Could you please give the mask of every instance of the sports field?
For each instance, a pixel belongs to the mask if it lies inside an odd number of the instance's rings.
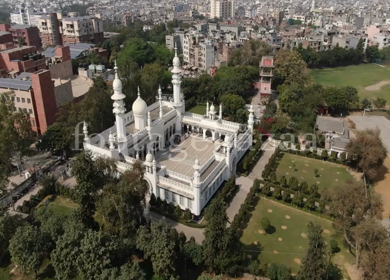
[[[279,165],[276,171],[276,175],[278,180],[283,176],[285,176],[288,182],[289,178],[296,177],[300,183],[306,181],[309,187],[313,184],[317,184],[320,194],[326,186],[328,189],[339,185],[349,180],[354,180],[354,178],[345,166],[329,162],[286,153],[284,153],[283,158],[280,160]],[[318,169],[318,177],[315,177],[315,169]]]
[[[254,211],[246,229],[244,231],[241,240],[245,245],[246,255],[252,259],[259,258],[261,262],[281,264],[291,268],[293,274],[297,272],[308,247],[307,230],[307,225],[310,221],[319,223],[324,230],[323,235],[329,244],[330,239],[334,238],[334,230],[332,226],[332,222],[326,219],[318,217],[300,210],[261,197]],[[344,275],[346,275],[344,267],[345,263],[353,262],[353,257],[343,245],[341,241],[336,239],[340,249],[333,258],[333,262],[342,270]],[[261,218],[268,217],[271,222],[271,229],[268,234],[263,232],[261,225]]]
[[[311,74],[315,81],[327,86],[353,86],[357,88],[361,99],[365,97],[372,99],[378,98],[378,97],[386,99],[389,106],[390,102],[390,66],[382,67],[375,64],[361,64],[351,66],[321,69],[312,71]]]

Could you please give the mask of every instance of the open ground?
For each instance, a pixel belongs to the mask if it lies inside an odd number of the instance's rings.
[[[306,253],[308,246],[307,233],[308,235],[307,225],[310,221],[319,223],[324,230],[323,235],[328,243],[333,237],[334,231],[331,221],[273,201],[265,198],[261,197],[254,211],[246,229],[244,231],[241,240],[246,246],[246,255],[250,255],[252,259],[259,258],[261,262],[282,264],[292,269],[292,273],[296,273],[299,269],[302,260]],[[346,273],[344,265],[348,263],[353,263],[353,257],[349,252],[338,239],[340,250],[333,258],[333,262],[338,265],[345,276]],[[268,233],[264,233],[261,224],[262,217],[268,217],[271,222],[271,228]]]
[[[321,69],[312,71],[312,76],[316,82],[320,83],[327,86],[353,86],[357,88],[361,99],[365,97],[372,99],[378,98],[378,97],[386,99],[389,104],[390,102],[390,66],[382,67],[375,64],[362,64],[351,66]]]
[[[201,114],[202,115],[206,114],[206,105],[198,105],[194,107],[189,110],[189,112],[197,114]]]
[[[286,153],[280,161],[276,173],[278,181],[284,175],[288,181],[290,177],[296,177],[300,183],[306,181],[309,187],[313,184],[317,184],[320,194],[324,188],[331,188],[341,184],[349,180],[357,179],[349,172],[345,166],[329,162]],[[318,169],[319,176],[315,178],[315,169]]]

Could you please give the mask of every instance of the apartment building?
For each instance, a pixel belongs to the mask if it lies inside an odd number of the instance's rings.
[[[104,41],[103,25],[103,21],[94,16],[83,16],[81,17],[67,17],[63,18],[62,23],[62,32],[63,44],[72,43],[70,44],[89,42],[95,43],[99,43]]]
[[[212,66],[214,66],[215,60],[215,51],[213,42],[197,35],[193,35],[187,32],[184,37],[183,54],[183,58],[184,62],[191,66],[197,67],[200,70],[209,73]]]
[[[210,3],[210,18],[215,18],[226,19],[233,18],[235,9],[233,0],[211,0]]]
[[[12,43],[13,42],[13,38],[11,33],[6,31],[0,31],[0,44]]]
[[[333,36],[332,39],[332,47],[334,47],[338,46],[342,48],[349,49],[356,49],[358,44],[360,40],[360,37],[356,36],[348,35],[339,35],[337,36]]]
[[[12,36],[12,41],[17,46],[20,42],[24,42],[24,45],[37,47],[35,48],[40,50],[41,46],[41,40],[39,34],[39,30],[36,26],[24,25],[17,24],[11,26],[7,24],[0,24],[0,31],[4,31],[9,32]]]
[[[77,13],[69,13],[70,17],[65,17],[60,13],[52,13],[48,16],[43,16],[40,18],[38,27],[41,33],[42,43],[44,47],[54,45],[71,44],[92,42],[96,44],[104,41],[103,22],[102,20],[94,16],[77,16]]]
[[[38,26],[38,22],[40,18],[45,14],[41,12],[36,12],[30,7],[29,7],[21,9],[17,10],[10,13],[10,18],[11,24],[18,24],[23,25]]]

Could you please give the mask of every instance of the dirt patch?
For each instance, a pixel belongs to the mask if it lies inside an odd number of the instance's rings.
[[[351,280],[362,280],[363,278],[362,274],[363,275],[362,271],[358,270],[355,265],[349,264],[350,263],[345,263],[344,266]]]
[[[253,243],[254,245],[258,245],[258,241],[254,241]]]
[[[272,209],[268,209],[267,211],[268,213],[272,213],[274,211]]]
[[[286,171],[286,175],[289,175],[288,171],[287,173]]]
[[[299,265],[301,265],[302,261],[301,263],[301,259],[297,258],[294,258],[294,262],[298,264]]]
[[[252,255],[247,255],[247,258],[251,259],[252,257]]]
[[[282,238],[278,238],[278,241],[282,241],[283,239]]]
[[[307,236],[304,232],[303,234],[302,232],[301,237],[306,238],[307,238]]]
[[[385,86],[390,84],[390,80],[386,80],[388,81],[382,81],[376,84],[366,87],[365,90],[370,91],[377,91],[381,90],[381,88]]]
[[[303,247],[301,246],[299,246],[299,249],[303,249]]]
[[[376,177],[374,181],[375,181],[375,191],[380,194],[381,194],[383,202],[383,207],[384,209],[383,214],[383,218],[389,218],[390,216],[390,162],[390,157],[386,158],[383,165],[377,172],[378,172]]]
[[[335,179],[336,182],[338,182],[338,179]]]
[[[320,184],[320,182],[318,181],[315,183]]]
[[[286,219],[290,219],[291,217],[288,215],[285,216]]]
[[[340,172],[335,172],[338,174],[340,174]]]
[[[307,173],[307,171],[305,170],[301,170],[305,173]]]
[[[280,227],[284,230],[288,229],[287,228],[287,226],[284,226],[284,225]]]
[[[309,165],[310,164],[306,164],[304,165],[308,167]]]
[[[278,254],[278,251],[274,250],[273,252],[274,254]]]
[[[327,234],[330,234],[330,231],[326,229],[324,229],[323,232]]]
[[[289,166],[290,169],[292,169],[292,166]]]
[[[264,234],[264,231],[262,230],[258,230],[259,235],[260,234]]]

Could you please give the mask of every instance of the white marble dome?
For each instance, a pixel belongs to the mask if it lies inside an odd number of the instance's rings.
[[[122,88],[122,83],[120,79],[119,78],[115,78],[117,79],[114,79],[113,83],[113,87],[114,91],[120,91]]]
[[[152,162],[153,161],[153,157],[151,153],[148,153],[146,156],[145,160],[147,161],[145,162]]]
[[[213,103],[210,107],[210,112],[215,112],[215,107]]]
[[[173,65],[179,67],[180,67],[180,60],[178,56],[175,56],[173,60]]]
[[[132,107],[132,111],[134,115],[138,115],[138,116],[142,115],[146,115],[147,113],[147,105],[145,101],[141,98],[139,94],[138,95],[138,96],[134,103],[133,103]]]

